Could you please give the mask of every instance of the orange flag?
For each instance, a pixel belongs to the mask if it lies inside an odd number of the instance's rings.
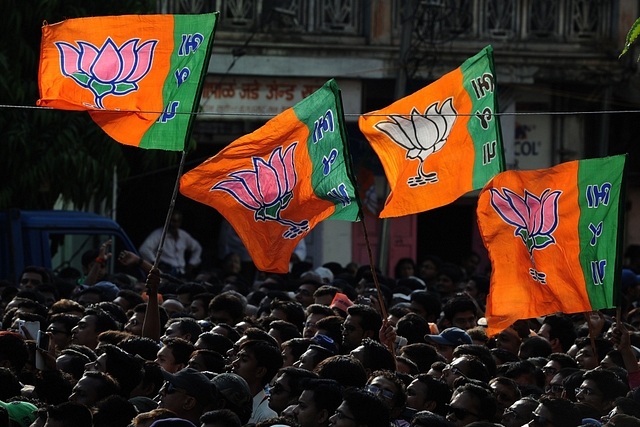
[[[517,320],[537,317],[557,312],[574,313],[616,307],[616,286],[620,273],[620,252],[623,210],[622,181],[626,156],[615,156],[610,158],[583,160],[564,163],[549,169],[526,171],[509,171],[499,174],[490,181],[480,193],[477,210],[478,226],[492,264],[491,284],[486,313],[489,335],[495,334],[508,327]]]
[[[126,15],[72,19],[43,27],[39,71],[40,98],[36,105],[66,110],[87,110],[93,119],[107,134],[120,143],[139,147],[179,151],[184,149],[198,107],[207,66],[210,58],[218,13],[198,15]]]
[[[401,99],[385,108],[360,117],[359,126],[382,162],[391,190],[380,217],[397,217],[421,212],[451,203],[467,192],[481,188],[492,177],[504,169],[504,163],[499,120],[494,114],[498,111],[493,64],[492,47],[488,46],[479,53],[466,61],[458,68],[430,85],[407,97]]]
[[[256,266],[260,271],[288,273],[290,257],[298,242],[319,222],[325,219],[358,221],[360,213],[360,205],[352,169],[339,90],[333,79],[317,91],[294,106],[268,121],[263,127],[233,142],[217,154],[183,176],[180,182],[180,191],[184,195],[213,207],[226,218],[238,234]]]

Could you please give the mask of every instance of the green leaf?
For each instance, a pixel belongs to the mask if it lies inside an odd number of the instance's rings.
[[[622,57],[630,48],[632,43],[634,43],[637,38],[640,34],[640,17],[634,23],[628,33],[626,39],[624,48],[619,56]]]
[[[91,86],[96,92],[100,96],[107,92],[111,91],[113,89],[113,85],[109,84],[103,84],[94,80],[91,84]]]
[[[535,236],[535,243],[537,247],[543,246],[543,245],[552,240],[553,239],[549,236],[545,235],[538,235],[540,236]]]
[[[115,86],[115,93],[117,94],[124,93],[136,87],[135,86],[135,85],[131,83],[120,83]]]

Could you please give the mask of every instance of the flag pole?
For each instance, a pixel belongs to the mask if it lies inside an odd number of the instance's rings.
[[[169,209],[167,215],[163,229],[155,260],[153,264],[153,268],[157,268],[162,254],[165,240],[168,229],[169,224],[174,210],[176,200],[179,187],[180,180],[185,162],[186,156],[186,152],[183,148],[182,155],[174,188],[170,203]]]
[[[367,249],[368,257],[374,283],[376,287],[379,304],[380,304],[381,314],[383,318],[383,324],[388,317],[386,309],[382,292],[379,283],[375,269],[374,262],[372,256],[372,252],[367,230],[364,212],[360,207],[360,215],[361,221],[363,228],[363,232]],[[392,343],[389,350],[393,358],[394,364],[397,368],[397,364],[395,352],[395,343]]]

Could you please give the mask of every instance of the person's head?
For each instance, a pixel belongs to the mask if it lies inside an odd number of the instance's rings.
[[[497,403],[497,414],[500,418],[506,409],[515,403],[519,399],[522,397],[517,383],[510,378],[502,377],[497,377],[491,380],[489,384],[495,395]]]
[[[95,370],[108,373],[117,380],[120,387],[121,395],[129,399],[131,391],[142,381],[144,375],[143,368],[143,361],[131,355],[125,351],[111,344],[100,347],[101,354],[95,362],[90,362],[85,366],[85,370]]]
[[[576,400],[581,403],[584,403],[594,408],[603,415],[610,411],[615,405],[614,403],[617,398],[625,396],[628,391],[628,386],[624,383],[612,372],[605,370],[595,369],[586,372],[583,377],[583,381],[576,391]]]
[[[177,318],[169,319],[166,325],[166,329],[164,334],[160,340],[164,340],[168,338],[181,338],[194,344],[202,332],[202,328],[195,319],[188,317]]]
[[[543,323],[538,332],[538,335],[548,340],[551,346],[553,353],[566,353],[573,344],[576,338],[576,332],[572,321],[570,317],[562,314],[556,314],[545,317]]]
[[[283,359],[283,367],[292,366],[298,361],[300,357],[309,347],[315,341],[305,338],[295,338],[289,340],[282,343],[281,347],[282,351],[281,352]]]
[[[288,322],[293,324],[302,332],[305,319],[305,313],[304,308],[298,301],[284,301],[277,298],[270,302],[270,310],[271,316]]]
[[[533,411],[538,407],[538,402],[534,397],[527,396],[516,401],[512,405],[505,409],[501,419],[501,424],[505,427],[520,427],[532,420],[533,416]]]
[[[195,346],[188,341],[178,338],[168,338],[163,341],[163,346],[158,350],[155,362],[161,366],[166,371],[170,373],[175,373],[185,368],[189,362],[191,355],[195,350]]]
[[[388,427],[390,420],[390,411],[388,406],[381,398],[374,394],[358,388],[354,388],[346,390],[343,396],[343,400],[329,420],[329,426],[334,427]]]
[[[390,409],[390,414],[392,419],[398,418],[404,409],[406,404],[407,397],[404,384],[399,378],[394,371],[380,370],[373,373],[370,377],[365,388],[368,391],[377,395],[383,399]]]
[[[446,384],[426,374],[418,374],[407,388],[407,407],[412,408],[418,411],[430,411],[440,415],[446,415],[447,411],[446,406],[449,402],[451,397],[451,392]]]
[[[93,419],[91,411],[86,405],[75,402],[66,402],[54,406],[50,406],[47,410],[47,422],[44,426],[53,427],[93,427]]]
[[[165,381],[159,392],[160,399],[158,407],[169,409],[178,415],[178,417],[187,419],[193,422],[198,422],[199,418],[207,409],[211,409],[216,400],[216,394],[215,387],[211,381],[202,373],[190,368],[186,368],[174,374],[164,371],[162,373]]]
[[[342,291],[338,287],[327,285],[321,285],[314,293],[314,303],[321,305],[330,306],[336,294]]]
[[[496,363],[492,355],[492,352],[486,346],[473,344],[463,344],[455,347],[453,354],[454,358],[456,358],[465,355],[471,355],[477,357],[484,364],[488,371],[491,378],[496,377]]]
[[[454,388],[454,381],[460,377],[477,380],[486,383],[490,380],[490,376],[486,367],[478,358],[470,355],[465,355],[456,358],[449,364],[445,366],[442,372],[442,379],[449,387],[452,391]]]
[[[46,283],[52,283],[51,277],[46,269],[42,267],[34,266],[28,266],[24,268],[24,269],[20,277],[19,284],[19,289],[35,289],[39,285]]]
[[[88,407],[92,407],[97,402],[111,395],[120,393],[120,388],[116,380],[111,376],[103,372],[95,371],[86,371],[74,387],[72,393],[69,398],[69,402],[74,402],[82,404]]]
[[[481,275],[472,275],[469,279],[465,286],[465,291],[478,302],[484,304],[490,288],[490,281],[488,277]]]
[[[306,380],[319,378],[316,374],[307,370],[293,367],[281,368],[276,376],[274,381],[269,390],[269,407],[280,415],[288,406],[296,404],[299,397],[303,390],[302,384]]]
[[[475,303],[469,297],[455,297],[448,300],[443,306],[444,320],[444,325],[447,327],[457,327],[463,330],[469,329],[476,326],[477,316],[477,311]]]
[[[72,330],[77,324],[82,317],[74,315],[61,313],[51,316],[49,324],[46,331],[52,333],[57,350],[62,350],[68,347],[72,342]]]
[[[522,344],[522,340],[515,329],[511,327],[508,327],[500,332],[495,336],[496,348],[504,350],[509,352],[517,356],[519,352],[520,345]]]
[[[542,337],[535,336],[529,338],[520,345],[519,351],[518,355],[520,359],[528,359],[534,357],[543,357],[545,358],[552,354],[552,350],[549,341]]]
[[[324,305],[316,304],[312,304],[307,306],[305,313],[306,317],[303,330],[303,338],[311,338],[317,331],[317,322],[322,319],[329,316],[333,316],[334,314],[333,310],[329,307]]]
[[[464,274],[461,268],[454,264],[446,263],[439,267],[437,280],[435,286],[437,291],[441,298],[450,297],[454,295],[458,289],[458,285],[464,278]]]
[[[214,297],[210,302],[208,307],[209,317],[212,323],[217,324],[222,323],[234,326],[244,318],[244,306],[242,300],[236,295],[229,293],[223,293]]]
[[[546,396],[542,396],[537,407],[533,412],[533,419],[526,425],[530,427],[574,427],[582,424],[582,417],[580,412],[572,402],[564,399],[551,398]]]
[[[283,362],[280,352],[275,346],[263,341],[250,340],[241,344],[236,358],[232,363],[233,373],[241,376],[249,385],[252,391],[262,388],[270,381],[282,366]]]
[[[473,342],[470,336],[462,329],[456,327],[452,327],[446,329],[437,335],[432,335],[428,334],[424,336],[424,340],[433,344],[439,354],[445,358],[448,363],[453,359],[453,351],[457,346],[465,344],[472,344]]]
[[[550,383],[553,378],[561,369],[566,368],[577,368],[577,364],[574,359],[566,354],[562,353],[553,353],[548,356],[548,362],[543,366],[542,370],[545,375],[545,386],[549,386]]]
[[[234,342],[226,336],[219,334],[215,332],[205,332],[200,335],[195,343],[196,349],[205,349],[215,351],[223,355],[227,354],[227,351],[233,348]]]
[[[228,409],[217,409],[219,410],[210,411],[203,414],[200,418],[201,427],[242,427],[240,419],[234,412]]]
[[[342,352],[347,352],[352,350],[359,346],[364,338],[371,338],[378,341],[378,332],[382,325],[382,320],[380,315],[373,307],[357,304],[348,308],[347,312],[348,314],[343,324],[342,347]]]
[[[320,378],[327,379],[333,379],[337,381],[346,388],[351,387],[362,387],[366,384],[367,376],[365,369],[359,361],[350,356],[337,355],[328,358],[319,363],[314,370]]]
[[[414,362],[421,373],[426,373],[434,362],[444,360],[444,358],[438,354],[434,347],[425,343],[408,344],[400,348],[400,354]]]
[[[301,334],[297,327],[291,323],[281,320],[276,320],[269,323],[269,329],[268,333],[275,338],[278,342],[280,344],[285,341],[295,338],[300,338]]]
[[[413,259],[409,258],[402,258],[398,260],[394,269],[394,275],[395,279],[400,279],[407,278],[411,276],[417,276],[417,268],[415,263]]]
[[[109,330],[119,330],[116,321],[102,309],[90,307],[90,308],[85,309],[84,316],[72,330],[72,343],[77,344],[84,345],[94,350],[98,344],[98,335],[102,332]]]
[[[410,293],[410,310],[421,317],[422,317],[429,322],[435,322],[439,318],[441,310],[441,304],[437,296],[421,289]]]
[[[310,305],[314,303],[314,294],[318,288],[323,284],[315,280],[311,279],[302,280],[295,293],[295,300],[299,303],[306,308]]]
[[[311,371],[313,371],[319,363],[320,364],[324,360],[330,357],[335,356],[335,352],[328,349],[317,344],[311,344],[299,357],[298,361],[294,362],[293,366]]]
[[[216,373],[224,372],[225,365],[225,361],[222,355],[212,350],[200,349],[202,350],[196,350],[192,353],[187,366],[201,372],[206,371]]]
[[[496,409],[496,403],[495,399],[487,389],[473,384],[466,384],[457,388],[453,394],[448,410],[447,419],[453,423],[455,427],[464,426],[476,421],[491,421],[495,415]]]
[[[594,339],[595,347],[595,354],[591,344],[591,340],[587,337],[584,337],[576,339],[575,344],[578,350],[575,357],[577,363],[580,369],[590,370],[595,369],[604,358],[609,351],[613,349],[613,344],[609,341],[605,339],[599,338]]]
[[[329,420],[342,401],[342,396],[344,389],[337,381],[325,379],[314,379],[303,382],[303,390],[298,398],[296,406],[292,409],[296,422],[302,427],[327,427]]]
[[[210,301],[214,298],[214,294],[208,293],[199,293],[193,296],[189,308],[191,315],[197,320],[203,320],[209,316],[209,305]]]
[[[407,339],[408,344],[424,342],[424,336],[430,333],[430,328],[429,324],[425,318],[415,313],[409,313],[397,320],[396,329],[397,334]]]
[[[395,364],[393,356],[386,347],[382,344],[369,338],[364,338],[359,346],[350,352],[350,355],[360,361],[363,365],[368,374],[370,374],[375,371],[382,370],[395,371]]]
[[[121,306],[125,313],[132,309],[139,304],[143,304],[144,300],[142,296],[136,292],[128,289],[118,291],[116,298],[112,301]]]
[[[12,332],[0,331],[0,366],[10,369],[16,374],[21,371],[29,357],[29,351],[22,335]]]
[[[231,410],[238,416],[243,425],[249,421],[252,413],[252,395],[249,386],[245,380],[237,374],[229,373],[221,373],[211,380],[218,392],[218,398],[222,401],[224,408]]]

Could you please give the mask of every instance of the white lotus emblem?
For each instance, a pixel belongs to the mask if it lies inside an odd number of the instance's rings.
[[[422,115],[414,106],[409,116],[389,116],[390,121],[381,121],[373,126],[378,130],[384,133],[394,142],[407,150],[406,159],[420,159],[417,171],[417,176],[409,177],[407,184],[412,187],[438,182],[436,171],[425,173],[423,167],[424,162],[428,156],[442,149],[445,144],[457,117],[457,112],[453,106],[453,97],[444,100],[438,110],[438,100],[430,105]]]

